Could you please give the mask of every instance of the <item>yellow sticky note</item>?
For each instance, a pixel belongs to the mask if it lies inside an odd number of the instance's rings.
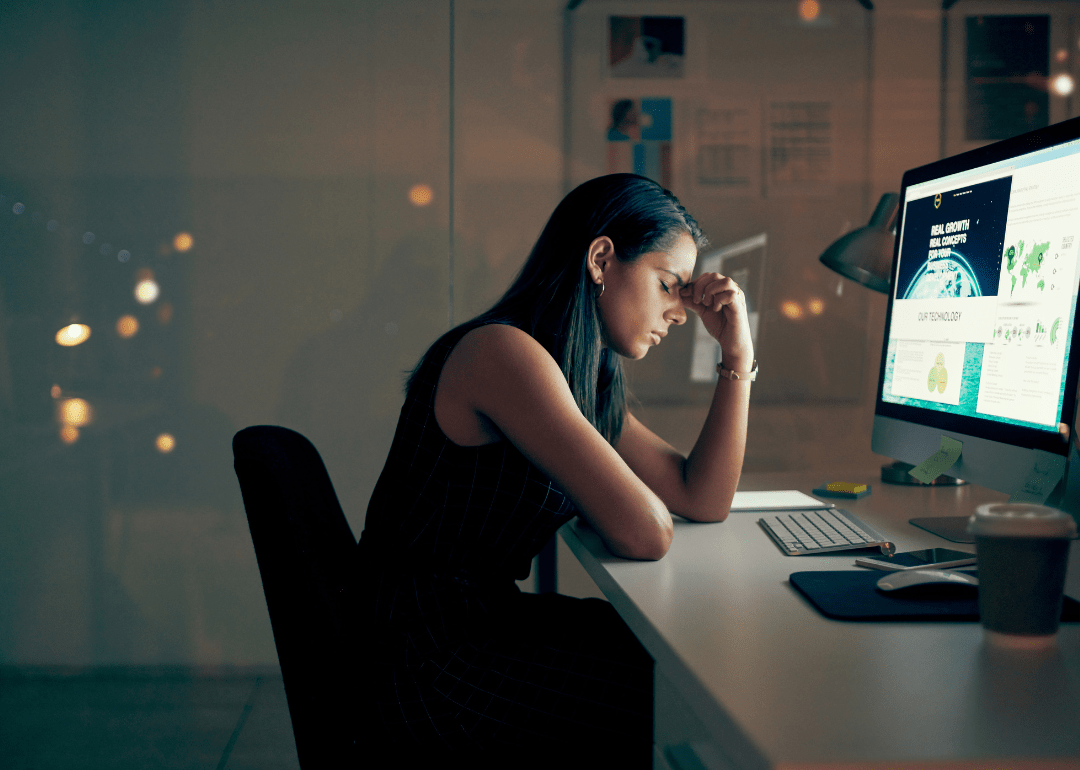
[[[826,490],[834,492],[842,492],[850,494],[856,494],[864,491],[868,488],[866,484],[861,484],[842,482],[832,482],[826,484]]]
[[[909,474],[924,483],[930,483],[935,479],[954,465],[962,453],[962,442],[945,436],[941,436],[941,449],[910,470]]]

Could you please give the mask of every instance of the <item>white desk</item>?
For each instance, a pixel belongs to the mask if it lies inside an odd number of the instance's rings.
[[[1032,768],[1080,768],[1080,624],[1062,625],[1055,651],[1038,654],[1007,653],[985,644],[978,623],[876,623],[835,621],[820,615],[786,580],[795,571],[853,569],[854,554],[785,557],[758,525],[759,514],[732,514],[725,523],[701,524],[678,520],[670,553],[658,562],[632,562],[611,556],[594,532],[573,521],[560,531],[562,538],[656,661],[656,715],[657,767],[666,767],[663,752],[675,749],[675,770],[743,768]],[[889,486],[869,476],[842,479],[872,485],[872,495],[857,501],[835,501],[874,526],[902,550],[938,546],[974,551],[973,545],[955,545],[906,523],[910,517],[967,514],[979,503],[1006,499],[1004,495],[977,487],[927,488]],[[744,475],[739,489],[797,489],[809,493],[825,479],[819,474]],[[1080,542],[1071,548],[1069,588],[1075,599],[1080,567]]]

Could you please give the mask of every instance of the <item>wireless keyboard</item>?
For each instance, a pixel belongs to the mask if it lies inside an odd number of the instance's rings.
[[[778,514],[759,519],[759,523],[786,555],[798,555],[877,547],[886,555],[893,555],[896,547],[870,526],[845,510],[835,509],[798,511]]]

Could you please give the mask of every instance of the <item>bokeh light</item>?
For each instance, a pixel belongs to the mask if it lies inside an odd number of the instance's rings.
[[[141,304],[147,305],[153,303],[158,297],[160,293],[160,288],[155,280],[147,278],[139,281],[135,288],[134,294],[137,301]]]
[[[58,384],[54,384],[50,390],[50,394],[53,399],[59,399],[62,394],[62,390]]]
[[[1054,52],[1054,60],[1058,63],[1063,63],[1067,61],[1069,55],[1066,48],[1061,48]]]
[[[800,18],[804,21],[813,21],[820,15],[820,4],[815,0],[800,0],[798,7],[798,11]]]
[[[139,323],[136,317],[132,315],[124,315],[117,321],[116,328],[118,335],[123,338],[129,338],[135,335],[139,329]]]
[[[77,427],[81,427],[89,423],[92,418],[92,410],[88,402],[81,398],[69,398],[60,402],[60,413],[59,415],[61,424]]]
[[[807,308],[812,315],[820,315],[823,313],[825,306],[824,302],[819,298],[810,298],[807,304]]]
[[[429,205],[433,199],[433,192],[431,187],[425,184],[417,184],[410,188],[408,195],[410,201],[414,206],[421,207]]]
[[[188,232],[181,232],[174,237],[173,244],[174,249],[178,252],[185,252],[191,249],[193,245],[193,238]]]
[[[784,301],[781,305],[781,313],[787,318],[791,320],[797,320],[802,318],[804,311],[799,303],[792,301]]]
[[[55,338],[58,345],[69,347],[79,345],[87,340],[91,334],[91,328],[85,324],[73,323],[62,328],[56,333]]]
[[[1071,75],[1065,73],[1061,73],[1051,78],[1051,90],[1056,94],[1060,96],[1069,96],[1075,90],[1075,83]]]
[[[172,304],[168,302],[164,302],[159,307],[157,313],[157,320],[163,325],[167,325],[172,321],[174,313],[174,308]]]
[[[79,437],[80,433],[77,427],[70,425],[64,425],[60,431],[60,437],[62,442],[66,444],[73,444]]]
[[[158,451],[164,454],[170,453],[175,447],[175,439],[170,433],[160,433],[155,440],[155,445]]]

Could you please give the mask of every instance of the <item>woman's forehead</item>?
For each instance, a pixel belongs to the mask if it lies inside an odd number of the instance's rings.
[[[641,261],[655,268],[669,271],[678,275],[687,282],[692,275],[697,257],[697,247],[692,237],[688,234],[684,234],[668,249],[649,252],[643,255]]]

